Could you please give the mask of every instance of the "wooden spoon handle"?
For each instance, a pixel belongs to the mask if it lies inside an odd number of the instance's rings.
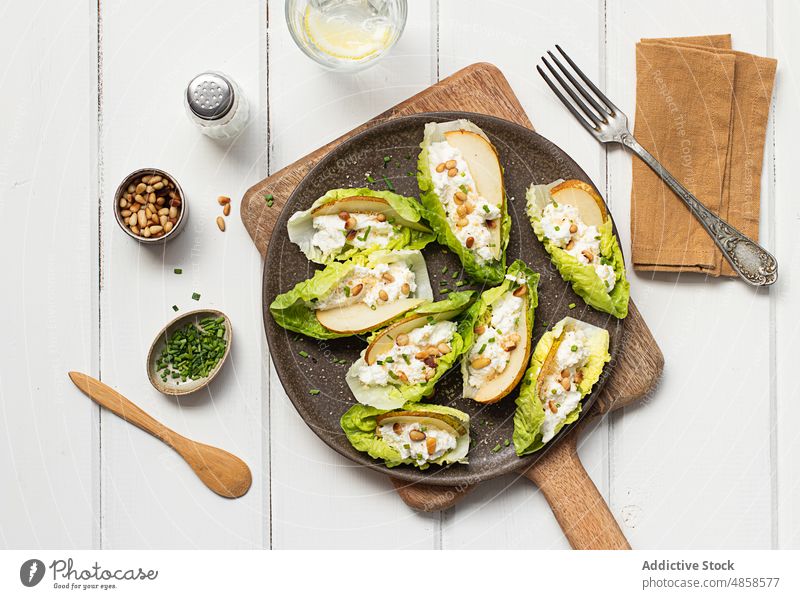
[[[89,375],[73,371],[69,372],[69,376],[75,385],[85,394],[94,401],[112,412],[124,420],[151,434],[172,447],[177,438],[182,437],[156,420],[132,402],[107,385]]]
[[[575,549],[590,549],[611,550],[630,549],[630,546],[605,501],[588,475],[577,454],[577,428],[573,430],[556,445],[552,447],[530,468],[522,473],[538,486],[544,495],[570,544]]]

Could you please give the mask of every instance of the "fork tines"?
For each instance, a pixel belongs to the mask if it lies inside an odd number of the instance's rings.
[[[550,60],[543,56],[542,61],[552,75],[573,101],[568,100],[559,88],[541,67],[537,65],[537,70],[548,85],[579,122],[591,132],[595,134],[599,133],[603,124],[608,124],[610,116],[612,119],[617,116],[619,110],[581,70],[558,44],[556,48],[573,70],[593,93],[589,92],[562,63],[553,52],[547,51]],[[585,117],[577,109],[579,108]]]

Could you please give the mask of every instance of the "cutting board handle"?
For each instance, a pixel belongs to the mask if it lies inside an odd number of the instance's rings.
[[[530,468],[522,474],[537,485],[547,500],[560,526],[573,549],[614,550],[632,549],[629,544],[604,499],[582,465],[577,452],[577,434],[580,427],[576,427],[558,443],[552,447]]]

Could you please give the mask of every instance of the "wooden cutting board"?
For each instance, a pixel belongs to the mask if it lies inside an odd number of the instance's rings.
[[[534,128],[503,74],[493,64],[475,63],[439,82],[249,188],[241,201],[241,216],[245,226],[262,256],[266,255],[270,236],[281,209],[297,184],[314,165],[336,145],[369,127],[394,117],[422,112],[456,110],[489,114]],[[588,419],[584,421],[550,450],[528,470],[519,474],[536,483],[545,496],[571,545],[577,549],[621,549],[630,547],[604,501],[577,457],[577,438]],[[636,306],[631,302],[624,333],[626,338],[619,359],[591,413],[596,416],[621,408],[644,397],[654,389],[663,368],[663,356]],[[392,479],[396,490],[407,504],[418,511],[438,511],[452,506],[470,491],[471,487],[457,488],[405,483]]]

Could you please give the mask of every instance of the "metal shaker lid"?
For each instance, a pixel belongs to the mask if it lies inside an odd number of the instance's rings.
[[[224,117],[230,110],[234,102],[234,89],[232,83],[225,77],[219,73],[213,72],[206,72],[198,75],[191,80],[187,88],[187,100],[190,110],[198,117],[205,120],[215,120]]]

